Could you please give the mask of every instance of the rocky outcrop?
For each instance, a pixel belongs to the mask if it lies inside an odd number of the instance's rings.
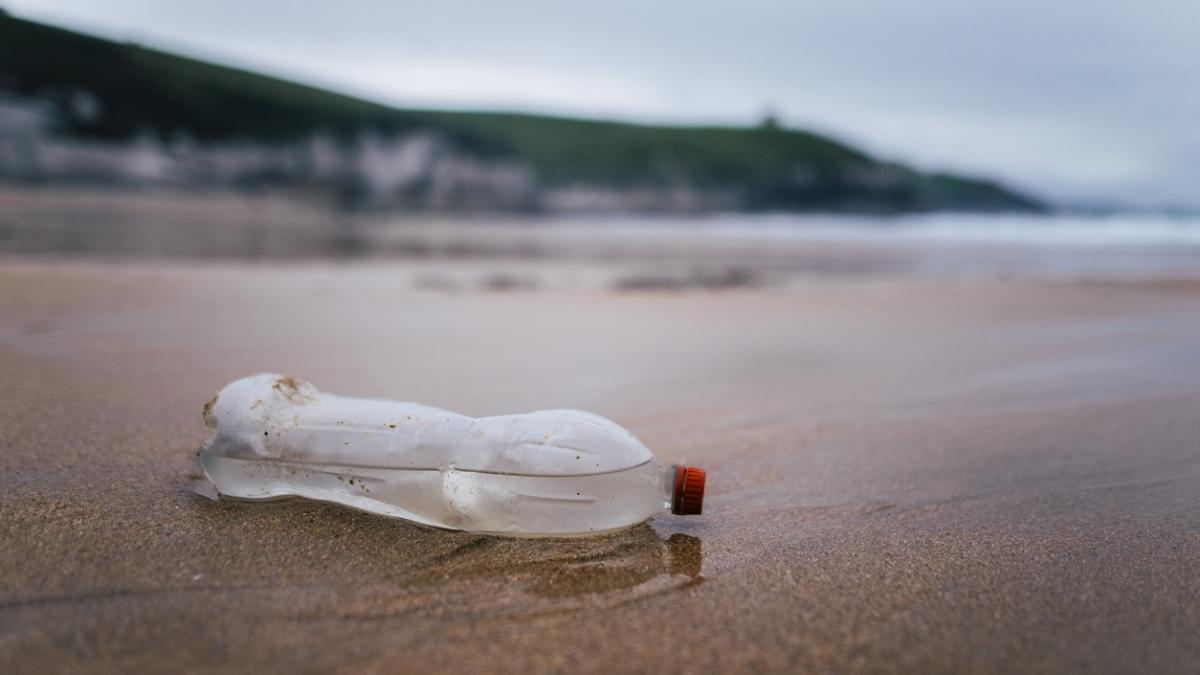
[[[130,140],[99,140],[56,134],[62,123],[62,111],[51,101],[0,95],[0,180],[29,183],[80,183],[138,187],[230,188],[237,189],[265,186],[326,186],[348,206],[400,206],[435,209],[527,209],[537,207],[540,193],[531,171],[518,162],[485,160],[462,153],[435,133],[419,132],[392,137],[366,131],[349,141],[317,135],[299,143],[271,144],[253,142],[198,143],[182,135],[164,141],[148,131]]]

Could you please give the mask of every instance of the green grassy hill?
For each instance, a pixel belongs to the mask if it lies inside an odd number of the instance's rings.
[[[63,110],[71,110],[71,97],[84,90],[98,103],[96,115],[64,114],[61,134],[115,140],[151,132],[166,140],[184,135],[201,143],[236,141],[278,144],[300,141],[317,133],[348,140],[367,130],[387,136],[422,131],[435,133],[463,153],[489,160],[513,160],[529,167],[541,186],[581,185],[607,189],[663,189],[682,185],[698,190],[722,190],[737,193],[740,208],[817,209],[895,211],[942,209],[1038,209],[1040,203],[993,183],[956,176],[925,174],[876,160],[852,148],[819,135],[788,129],[657,126],[506,113],[485,113],[400,109],[284,80],[174,55],[134,44],[115,42],[4,15],[0,17],[0,91],[57,102]]]

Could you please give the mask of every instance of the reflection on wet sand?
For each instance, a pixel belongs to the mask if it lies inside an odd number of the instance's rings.
[[[457,581],[480,579],[502,580],[533,596],[563,600],[581,596],[603,596],[610,600],[621,601],[703,583],[701,539],[677,532],[664,540],[646,523],[621,532],[599,537],[541,540],[532,548],[527,540],[478,536],[447,554],[437,555],[422,563],[407,584],[417,586],[427,582],[443,583],[447,576]]]
[[[700,538],[676,532],[664,541],[645,523],[628,531],[603,540],[589,541],[581,548],[570,546],[559,549],[556,544],[548,550],[548,558],[529,568],[523,590],[533,595],[551,598],[566,598],[588,594],[607,594],[624,593],[631,597],[662,592],[703,583],[701,573],[702,555]]]
[[[193,493],[196,515],[211,525],[210,535],[218,539],[226,532],[288,525],[278,536],[292,538],[297,549],[307,548],[332,536],[339,545],[320,554],[345,559],[372,558],[387,562],[386,577],[358,578],[337,593],[337,602],[326,610],[340,617],[374,618],[393,617],[420,610],[435,598],[460,597],[464,602],[447,604],[472,617],[491,617],[497,613],[517,617],[618,605],[704,583],[701,538],[678,532],[663,536],[646,522],[619,532],[593,537],[532,539],[499,537],[435,529],[296,498],[259,502],[213,500],[189,484],[184,489]]]

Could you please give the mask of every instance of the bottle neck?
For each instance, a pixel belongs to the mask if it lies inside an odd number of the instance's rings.
[[[670,483],[670,509],[673,514],[680,515],[700,515],[702,511],[706,477],[706,472],[701,468],[682,465],[674,465],[668,472]]]

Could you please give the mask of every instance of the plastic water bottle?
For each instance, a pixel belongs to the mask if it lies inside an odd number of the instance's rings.
[[[526,414],[476,418],[408,402],[347,398],[321,393],[308,383],[274,374],[260,374],[230,383],[204,408],[205,421],[216,433],[198,451],[200,465],[223,496],[255,500],[299,495],[436,527],[517,536],[557,536],[603,532],[635,525],[667,509],[678,515],[701,514],[706,472],[694,467],[661,465],[646,446],[629,432],[605,418],[575,410],[545,410]]]

